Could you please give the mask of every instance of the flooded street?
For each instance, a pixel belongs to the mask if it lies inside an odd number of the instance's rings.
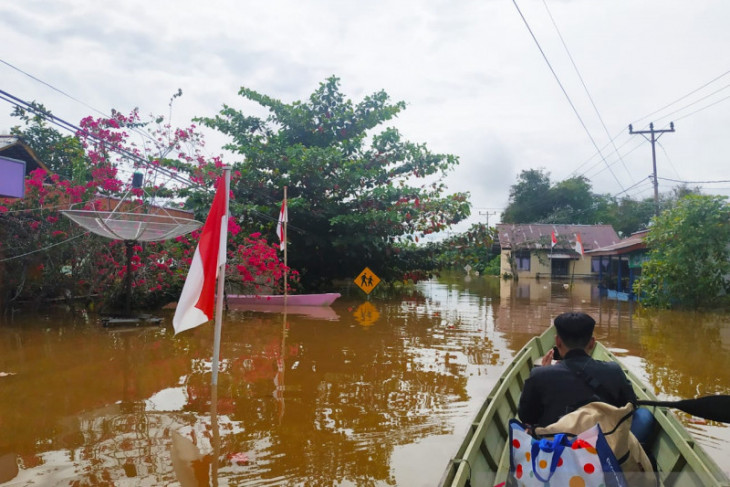
[[[210,387],[213,323],[173,336],[170,312],[165,312],[162,326],[123,330],[102,327],[97,317],[56,310],[40,315],[19,314],[0,323],[0,482],[4,485],[217,485],[370,485],[435,486],[481,402],[518,349],[532,337],[547,328],[556,314],[573,309],[586,311],[597,319],[596,335],[664,400],[730,392],[730,318],[724,315],[640,310],[630,303],[600,300],[591,284],[579,282],[569,286],[544,280],[515,283],[489,278],[456,276],[420,283],[413,297],[390,301],[368,300],[356,289],[313,315],[228,310],[223,323],[219,385],[214,392]],[[695,418],[680,416],[701,445],[725,469],[730,471],[730,435],[727,425],[702,423]],[[204,478],[210,468],[216,478]]]

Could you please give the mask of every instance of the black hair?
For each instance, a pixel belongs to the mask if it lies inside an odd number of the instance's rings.
[[[554,324],[558,335],[568,349],[585,348],[588,344],[592,336],[595,325],[595,320],[588,314],[581,312],[567,312],[559,315],[554,319]]]

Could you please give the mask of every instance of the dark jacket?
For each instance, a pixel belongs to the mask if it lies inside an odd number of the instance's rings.
[[[629,381],[617,363],[597,361],[588,356],[583,350],[575,349],[568,352],[563,360],[549,366],[534,368],[526,381],[519,401],[518,414],[521,421],[527,424],[545,426],[553,423],[566,414],[589,402],[600,401],[622,408],[627,402],[636,402],[636,396]],[[565,362],[570,362],[571,367],[583,371],[587,377],[593,377],[601,386],[597,392],[585,380],[577,375]]]

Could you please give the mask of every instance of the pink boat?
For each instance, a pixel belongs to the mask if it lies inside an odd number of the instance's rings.
[[[320,294],[275,295],[227,295],[226,299],[229,305],[284,306],[282,305],[293,306],[329,306],[342,295],[339,293],[322,293]]]

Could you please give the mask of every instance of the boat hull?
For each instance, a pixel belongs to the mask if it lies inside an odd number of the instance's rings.
[[[277,295],[227,295],[226,299],[229,305],[244,305],[267,306],[329,306],[342,295],[338,293],[322,293],[320,294]]]
[[[509,470],[508,421],[517,416],[517,407],[522,387],[534,365],[540,363],[541,358],[554,344],[554,328],[550,327],[545,333],[530,340],[526,346],[518,352],[480,408],[455,456],[451,460],[440,482],[440,486],[454,486],[477,485],[493,486],[506,481]],[[656,419],[651,451],[657,462],[658,477],[662,485],[703,486],[730,486],[730,479],[694,440],[674,414],[664,408],[648,407]],[[630,380],[639,400],[657,400],[656,396],[607,349],[598,342],[593,352],[593,357],[599,360],[618,362]]]

